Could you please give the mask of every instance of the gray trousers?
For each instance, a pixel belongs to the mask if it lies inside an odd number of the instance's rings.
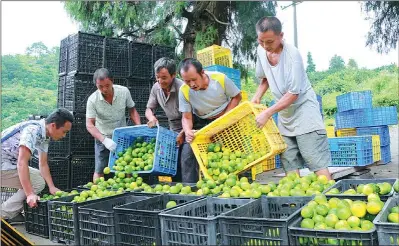
[[[180,148],[181,154],[180,158],[181,168],[181,176],[182,182],[187,183],[196,183],[199,179],[199,166],[191,147],[189,143],[185,142]]]

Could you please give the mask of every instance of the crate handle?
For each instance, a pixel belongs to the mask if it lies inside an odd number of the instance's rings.
[[[92,221],[97,222],[98,220],[98,218],[95,212],[89,212],[89,219]]]
[[[136,223],[137,222],[142,223],[143,221],[142,220],[130,219],[129,218],[129,222]]]

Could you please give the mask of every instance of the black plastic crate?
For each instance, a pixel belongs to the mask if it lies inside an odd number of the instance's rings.
[[[176,58],[175,47],[164,46],[160,45],[154,45],[153,48],[153,66],[157,60],[163,57],[168,57],[166,58],[174,59],[177,64]],[[155,73],[154,69],[152,69],[153,73],[152,77],[156,78],[155,77]]]
[[[67,73],[67,69],[68,53],[69,37],[62,39],[60,44],[59,63],[59,68],[58,72],[59,76],[64,75]]]
[[[70,167],[69,158],[48,158],[48,163],[53,182],[56,187],[62,190],[69,189]],[[34,168],[39,169],[39,160],[37,157],[33,156],[32,157],[29,165]],[[44,192],[43,190],[42,193]]]
[[[220,216],[220,222],[222,242],[223,245],[288,245],[288,226],[292,221],[294,212],[295,212],[312,200],[312,197],[298,197],[294,199],[290,197],[270,197],[262,196],[261,198],[230,211],[225,214]]]
[[[135,42],[131,42],[130,45],[130,76],[135,77],[148,79],[152,77],[153,71],[152,45],[150,44]]]
[[[72,188],[80,186],[78,185],[83,185],[93,180],[93,176],[95,165],[95,160],[94,156],[88,157],[90,156],[72,156],[71,161],[71,179],[70,187]]]
[[[104,67],[108,69],[114,76],[123,77],[127,77],[130,75],[129,64],[129,42],[127,39],[113,38],[105,38],[105,48]]]
[[[69,131],[66,136],[62,139],[57,141],[52,140],[51,139],[49,143],[48,156],[51,158],[55,157],[62,158],[67,158],[69,157],[71,153],[70,146],[70,138],[69,133],[70,135]]]
[[[355,191],[360,184],[365,184],[376,183],[374,184],[382,183],[386,182],[391,184],[393,186],[397,179],[392,178],[389,178],[385,179],[348,179],[340,180],[323,192],[328,198],[331,197],[335,197],[339,198],[343,197],[351,199],[356,199],[360,197],[368,197],[365,195],[359,195],[337,194],[325,194],[328,192],[332,189],[334,188],[338,189],[341,193],[349,189],[354,189]],[[385,198],[386,199],[392,195],[394,191],[392,187],[391,192],[386,195],[380,195],[380,199]]]
[[[67,244],[75,245],[79,245],[80,232],[79,227],[79,216],[78,209],[83,206],[91,204],[99,201],[103,201],[116,198],[125,195],[123,194],[119,195],[93,200],[87,201],[79,203],[72,202],[74,197],[74,196],[63,197],[53,201],[48,201],[49,227],[49,237],[51,241],[56,242],[61,242]]]
[[[225,199],[221,198],[207,197],[164,212],[159,215],[162,229],[162,245],[221,245],[221,238],[219,221],[220,215],[245,204],[251,201],[251,199]]]
[[[145,196],[138,193],[128,193],[123,196],[108,200],[95,202],[89,205],[84,206],[79,208],[79,218],[80,240],[80,245],[96,245],[115,244],[115,231],[114,214],[113,207],[123,205],[125,204],[139,201],[145,199],[147,199],[151,196]]]
[[[140,116],[144,116],[147,104],[150,94],[152,86],[152,82],[148,79],[133,78],[129,80],[128,88],[130,92],[136,108],[140,115]]]
[[[26,232],[30,234],[36,235],[45,238],[49,238],[48,216],[48,212],[47,201],[38,201],[37,203],[37,207],[35,208],[30,208],[26,202],[24,202],[25,225]]]
[[[80,32],[69,37],[68,53],[67,72],[69,74],[93,74],[99,68],[103,67],[104,63],[104,36],[102,36]]]
[[[18,190],[19,189],[7,187],[1,187],[1,203],[5,202],[7,200],[15,194]]]
[[[72,75],[66,77],[65,85],[63,95],[64,95],[63,102],[63,107],[71,111],[79,113],[86,113],[87,101],[91,94],[95,92],[97,88],[93,81],[93,75]]]
[[[382,210],[377,216],[374,220],[373,223],[377,226],[378,241],[380,245],[399,245],[399,224],[395,223],[392,223],[388,222],[388,216],[392,207],[399,206],[399,199],[398,195],[393,197],[389,198],[387,202],[385,204]]]
[[[162,194],[164,195],[154,197],[137,202],[127,204],[120,206],[114,207],[115,218],[116,242],[117,245],[162,245],[161,240],[161,227],[159,219],[159,214],[164,211],[167,211],[166,204],[170,201],[175,201],[178,205],[182,205],[186,203],[201,198],[198,196],[182,195]]]
[[[64,75],[66,76],[60,76],[58,82],[57,100],[57,107],[59,108],[63,108],[64,106],[64,97],[65,93],[66,77],[68,76]]]
[[[85,156],[92,157],[94,156],[94,143],[95,141],[93,136],[87,131],[86,126],[86,115],[84,114],[75,114],[74,117],[74,122],[71,130],[69,134],[70,136],[70,147],[71,155]]]

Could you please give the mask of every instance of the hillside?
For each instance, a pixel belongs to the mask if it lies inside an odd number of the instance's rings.
[[[29,114],[47,114],[56,108],[56,104],[58,75],[58,67],[59,47],[49,49],[42,43],[36,43],[27,49],[24,55],[8,55],[2,56],[2,106],[2,129],[26,119]],[[336,111],[336,104],[335,97],[340,94],[351,91],[362,90],[372,90],[373,94],[373,102],[374,106],[381,106],[398,105],[399,101],[398,96],[398,67],[394,65],[390,65],[374,69],[359,69],[355,67],[341,66],[337,68],[332,67],[328,70],[319,72],[317,71],[309,73],[309,78],[317,93],[323,97],[323,107],[326,124],[332,124],[333,120],[333,116]],[[256,90],[257,86],[253,70],[248,70],[248,79],[242,79],[242,89],[248,92],[250,99]],[[263,99],[264,103],[268,104],[272,99],[269,92]]]

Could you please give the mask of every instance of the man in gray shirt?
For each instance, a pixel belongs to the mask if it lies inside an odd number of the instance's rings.
[[[241,100],[241,93],[237,86],[224,74],[216,72],[205,72],[200,62],[193,58],[185,58],[180,65],[180,73],[185,83],[180,89],[179,94],[179,110],[183,113],[182,124],[185,135],[185,139],[187,143],[191,143],[194,138],[194,129],[198,130],[237,106]],[[199,179],[198,170],[198,162],[185,162],[189,182],[195,182]],[[187,148],[182,150],[182,160],[188,156],[194,156],[191,148]]]
[[[251,102],[260,103],[261,98],[269,88],[277,103],[265,110],[256,117],[258,127],[263,127],[273,114],[278,113],[278,127],[280,132],[288,146],[287,150],[281,155],[281,161],[286,172],[296,171],[299,175],[299,169],[304,167],[305,162],[309,164],[309,169],[319,175],[324,175],[330,180],[331,176],[328,170],[331,158],[325,127],[319,109],[319,104],[317,100],[316,95],[309,81],[304,67],[302,58],[297,48],[283,41],[283,35],[281,23],[276,17],[264,17],[257,22],[256,27],[259,45],[257,51],[256,75],[261,81],[257,91]]]
[[[116,143],[112,139],[113,130],[116,128],[126,126],[125,109],[128,108],[129,110],[131,120],[137,125],[141,124],[139,114],[135,108],[135,104],[132,99],[130,92],[127,87],[113,84],[113,77],[106,68],[101,68],[96,70],[93,76],[93,80],[98,89],[98,90],[88,97],[86,112],[86,127],[89,132],[95,139],[95,171],[93,177],[93,181],[98,178],[103,176],[103,170],[108,164],[110,151],[115,151],[116,147]]]

